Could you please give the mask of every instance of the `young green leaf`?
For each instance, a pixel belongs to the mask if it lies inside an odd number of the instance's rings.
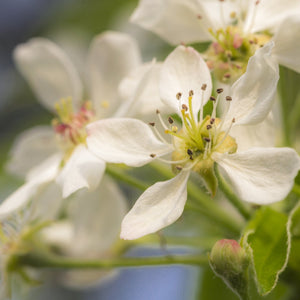
[[[245,231],[243,244],[248,247],[252,257],[253,266],[259,293],[264,296],[273,290],[277,283],[279,275],[286,267],[289,255],[291,242],[290,233],[290,223],[287,216],[280,212],[274,210],[269,207],[262,207],[250,222]]]

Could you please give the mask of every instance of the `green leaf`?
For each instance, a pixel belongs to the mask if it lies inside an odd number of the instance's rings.
[[[214,300],[218,299],[227,300],[237,300],[240,298],[232,292],[230,288],[226,286],[226,284],[209,269],[207,268],[202,271],[199,278],[198,291],[198,295],[197,299],[200,300]]]
[[[269,293],[273,290],[277,283],[279,275],[286,267],[290,250],[290,223],[287,216],[280,212],[274,210],[269,207],[264,207],[257,211],[254,217],[249,223],[245,231],[243,244],[249,249],[254,269],[258,290],[261,295],[265,295]]]

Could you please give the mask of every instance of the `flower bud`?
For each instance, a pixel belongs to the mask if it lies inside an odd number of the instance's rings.
[[[227,285],[236,293],[240,296],[247,294],[248,286],[248,273],[249,259],[245,249],[243,249],[237,241],[233,240],[224,239],[217,242],[213,247],[210,254],[210,264],[213,270],[218,276],[222,278]]]

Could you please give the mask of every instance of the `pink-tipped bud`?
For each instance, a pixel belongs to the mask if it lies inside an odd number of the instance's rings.
[[[247,253],[244,248],[242,248],[238,242],[234,240],[224,239],[215,243],[211,251],[210,256],[210,264],[213,270],[218,276],[222,278],[227,285],[236,293],[240,295],[247,293],[248,285],[248,275],[247,277],[249,263],[250,261]]]

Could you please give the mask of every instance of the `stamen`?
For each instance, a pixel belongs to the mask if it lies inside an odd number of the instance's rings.
[[[148,124],[153,127],[155,126],[155,122],[149,122]]]
[[[233,123],[235,123],[235,118],[233,118],[231,123],[230,124],[230,125],[225,133],[224,137],[222,139],[215,147],[216,148],[218,148],[224,141],[228,135],[232,127]]]
[[[177,101],[178,100],[180,100],[182,96],[182,92],[181,94],[180,92],[176,94]]]
[[[254,24],[256,16],[257,10],[258,5],[260,4],[260,0],[257,0],[255,3],[254,8],[252,9],[254,9],[250,23],[250,25],[248,29],[248,32],[251,32],[252,30],[252,28]]]
[[[150,157],[155,158],[156,156],[156,154],[150,154]]]
[[[191,163],[188,167],[184,168],[183,168],[180,170],[186,171],[190,170],[199,162],[200,158],[199,157],[197,158],[192,162],[194,163]]]
[[[201,98],[200,113],[200,123],[204,122],[203,121],[203,111],[204,97],[204,93],[206,89],[207,85],[206,84],[202,84],[201,91],[202,89]]]
[[[173,118],[170,116],[168,118],[168,122],[171,124],[175,123],[174,122]]]
[[[156,113],[157,115],[161,124],[165,130],[168,130],[168,127],[164,122],[162,118],[159,110],[157,108]]]
[[[153,129],[155,132],[157,136],[163,143],[168,144],[169,144],[161,135],[155,126],[154,128],[153,126]]]
[[[223,92],[223,88],[219,88],[215,91],[219,94]]]
[[[226,96],[225,100],[226,98],[226,101],[232,101],[232,97],[230,96]]]
[[[216,101],[216,98],[212,96],[210,96],[210,100],[212,101]]]
[[[219,92],[216,100],[216,101],[213,102],[213,107],[212,118],[216,118],[216,111],[220,98],[220,94]],[[223,92],[223,89],[219,89],[222,90]]]
[[[202,84],[201,89],[201,90],[205,91],[207,87],[207,84]]]
[[[193,155],[193,151],[191,149],[187,149],[187,153],[190,157],[191,156]]]
[[[209,143],[206,143],[203,157],[204,161],[207,157],[207,153],[209,148]]]
[[[188,109],[187,105],[183,104],[182,105],[182,110],[187,111],[188,111]]]

